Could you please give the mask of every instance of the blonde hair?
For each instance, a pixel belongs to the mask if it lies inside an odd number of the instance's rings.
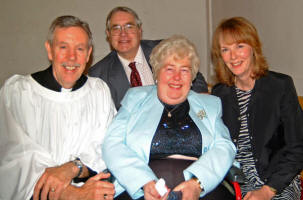
[[[153,72],[154,80],[157,80],[160,69],[164,66],[164,60],[170,56],[174,55],[175,59],[179,60],[184,58],[189,57],[189,58],[191,62],[191,70],[192,80],[194,80],[199,69],[200,61],[195,47],[193,43],[189,41],[186,37],[179,35],[173,35],[167,39],[163,40],[155,47],[154,47],[150,56],[150,63],[152,67]]]
[[[266,60],[262,52],[262,45],[259,38],[257,31],[253,24],[246,19],[242,17],[234,17],[232,18],[226,19],[221,22],[216,29],[213,35],[212,43],[211,56],[212,62],[215,68],[217,78],[219,82],[229,85],[229,86],[234,85],[235,76],[228,68],[225,64],[221,56],[220,38],[222,38],[225,42],[229,44],[234,43],[245,43],[251,46],[253,51],[253,60],[252,79],[258,79],[266,74],[268,70],[268,65]]]

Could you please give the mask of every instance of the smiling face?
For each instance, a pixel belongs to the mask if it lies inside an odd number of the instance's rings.
[[[220,41],[221,56],[225,64],[229,69],[236,77],[241,79],[250,78],[252,74],[253,64],[253,51],[252,47],[248,44],[246,43],[228,42],[228,43],[224,41],[221,36]]]
[[[181,103],[186,100],[189,91],[191,86],[191,63],[190,58],[186,57],[182,59],[176,59],[174,55],[171,55],[165,60],[163,65],[159,71],[157,82],[158,97],[162,101],[167,104],[173,105]]]
[[[87,33],[83,29],[79,27],[68,27],[66,28],[56,28],[54,32],[53,43],[51,44],[48,42],[44,43],[47,50],[49,60],[52,61],[53,74],[57,82],[64,88],[72,88],[83,72],[89,59],[93,47],[89,47],[88,41],[89,41]]]
[[[126,12],[120,11],[118,11],[111,16],[109,30],[106,31],[108,39],[111,45],[119,54],[119,55],[128,60],[132,61],[136,55],[139,47],[142,34],[142,29],[137,26],[135,18],[132,14]],[[123,29],[119,35],[113,35],[111,32],[112,27],[119,25],[119,26],[124,27],[126,24],[135,25],[135,29],[132,33],[128,33]]]

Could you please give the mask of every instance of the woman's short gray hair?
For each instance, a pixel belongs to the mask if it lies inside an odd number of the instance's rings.
[[[153,49],[151,54],[150,57],[150,63],[152,67],[154,80],[157,80],[159,71],[164,65],[165,60],[170,56],[174,55],[176,59],[183,59],[187,57],[188,57],[191,62],[191,70],[192,80],[194,80],[199,69],[200,62],[196,49],[195,45],[191,42],[185,37],[181,35],[173,35],[167,39],[163,40]]]

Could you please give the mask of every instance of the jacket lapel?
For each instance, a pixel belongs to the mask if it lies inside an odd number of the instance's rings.
[[[132,113],[132,115],[137,117],[131,119],[131,124],[133,124],[129,126],[135,129],[128,131],[136,134],[130,137],[131,139],[129,142],[133,149],[136,149],[136,151],[148,161],[150,152],[151,142],[155,132],[157,128],[163,112],[163,106],[157,97],[157,87],[155,85],[150,93],[141,104],[145,105],[136,110],[137,113]]]
[[[152,47],[150,47],[147,45],[142,41],[141,42],[141,47],[144,54],[146,60],[151,70],[152,70],[152,68],[149,61],[150,61],[150,56],[152,49]]]
[[[126,92],[130,87],[130,84],[127,77],[121,62],[120,61],[118,57],[116,51],[114,55],[114,58],[111,63],[108,64],[111,65],[108,77],[109,77],[108,85],[109,84],[110,84],[110,88],[114,88],[114,90],[113,99],[122,100],[122,99]],[[115,104],[117,103],[116,101]]]

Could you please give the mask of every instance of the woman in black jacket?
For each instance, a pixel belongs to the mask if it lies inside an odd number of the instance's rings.
[[[300,199],[300,180],[298,175],[303,168],[303,113],[299,104],[295,88],[291,77],[287,75],[275,72],[269,71],[267,63],[262,53],[261,45],[256,28],[247,19],[240,17],[234,17],[221,22],[215,31],[212,43],[212,60],[215,67],[217,78],[219,82],[212,90],[212,94],[220,97],[223,105],[223,119],[230,131],[231,136],[237,148],[237,154],[236,159],[246,177],[246,182],[241,187],[244,198],[244,200],[261,199]]]

